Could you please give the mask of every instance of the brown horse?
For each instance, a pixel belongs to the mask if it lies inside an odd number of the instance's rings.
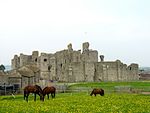
[[[48,87],[48,86],[44,88],[43,91],[43,96],[45,97],[46,94],[48,98],[49,100],[49,94],[51,94],[52,98],[55,98],[56,88],[52,86],[50,87]]]
[[[36,95],[37,93],[40,97],[40,100],[44,101],[44,98],[41,87],[37,85],[31,86],[33,85],[28,85],[30,86],[26,86],[24,89],[24,101],[26,98],[27,103],[28,101],[28,97],[30,93],[34,93],[34,101],[36,101]]]
[[[94,88],[90,95],[92,96],[94,94],[96,97],[96,94],[101,94],[99,95],[104,96],[104,91],[105,90],[101,89]]]

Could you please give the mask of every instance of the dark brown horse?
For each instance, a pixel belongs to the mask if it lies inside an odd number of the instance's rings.
[[[96,97],[96,94],[101,94],[99,95],[104,96],[104,91],[105,90],[101,89],[94,88],[90,95],[92,96],[94,94]]]
[[[43,96],[45,97],[46,94],[48,98],[49,100],[49,94],[51,94],[52,98],[55,98],[56,88],[52,86],[50,87],[48,87],[48,86],[44,88],[43,91]]]
[[[44,101],[44,98],[41,87],[37,85],[31,86],[33,85],[28,85],[30,86],[26,86],[24,89],[24,101],[25,99],[28,103],[28,97],[30,93],[34,93],[34,101],[36,101],[36,95],[37,93],[40,97],[40,100]]]

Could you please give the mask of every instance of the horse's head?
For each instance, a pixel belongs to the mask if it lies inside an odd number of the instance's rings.
[[[36,89],[35,87],[37,93],[40,97],[40,100],[43,101],[44,101],[44,97],[42,88],[40,86],[36,85],[35,84]]]
[[[90,95],[91,97],[93,94],[93,90]]]
[[[40,94],[40,100],[43,101],[44,101],[44,96],[41,92]]]

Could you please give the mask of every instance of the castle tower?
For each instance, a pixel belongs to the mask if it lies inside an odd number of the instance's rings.
[[[131,80],[139,80],[138,69],[138,64],[135,64],[134,63],[130,64],[127,68],[128,72],[128,79]]]
[[[50,72],[50,79],[52,80],[56,80],[57,79],[56,72],[56,58],[55,57],[51,57],[50,60],[49,70]]]
[[[83,53],[89,51],[89,42],[84,42],[82,45],[82,51]]]
[[[86,42],[82,44],[82,61],[85,62],[98,62],[98,51],[94,50],[90,50],[89,47],[90,46],[89,42]]]
[[[32,62],[32,58],[31,57],[33,56],[29,55],[24,55],[22,52],[20,55],[20,67],[24,66],[31,63]]]
[[[41,55],[39,59],[39,63],[40,73],[40,81],[42,86],[47,86],[48,84],[49,79],[50,81],[50,73],[49,60],[48,54],[44,53],[41,53]]]
[[[89,42],[86,42],[82,44],[82,53],[81,57],[83,64],[83,71],[84,81],[94,81],[95,72],[95,68],[94,63],[98,62],[98,52],[95,50],[90,50],[89,47],[90,46]]]
[[[68,47],[68,52],[72,52],[73,50],[71,42],[67,47]]]
[[[14,57],[11,61],[11,65],[12,69],[17,69],[19,67],[20,61],[20,57],[19,59],[18,55],[14,55]]]
[[[38,58],[39,54],[39,52],[37,51],[33,51],[32,54],[32,61],[33,63],[37,63]]]

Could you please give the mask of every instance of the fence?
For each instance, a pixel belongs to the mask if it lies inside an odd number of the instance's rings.
[[[9,85],[3,84],[5,85],[0,85],[0,95],[7,95],[17,93],[19,92],[19,85],[17,84]]]
[[[90,94],[93,89],[93,87],[79,87],[69,88],[69,85],[64,84],[58,85],[55,84],[54,87],[56,87],[56,93],[78,93],[83,92],[89,94]],[[104,89],[104,90],[106,94],[113,93],[134,93],[143,94],[141,93],[145,92],[143,89],[137,89],[133,88],[130,86],[113,86],[115,87],[111,89],[105,88]],[[0,95],[4,95],[17,94],[23,94],[23,87],[21,90],[17,84],[13,84],[15,85],[0,85]],[[150,92],[150,88],[148,91],[145,91],[147,92],[145,93]]]

